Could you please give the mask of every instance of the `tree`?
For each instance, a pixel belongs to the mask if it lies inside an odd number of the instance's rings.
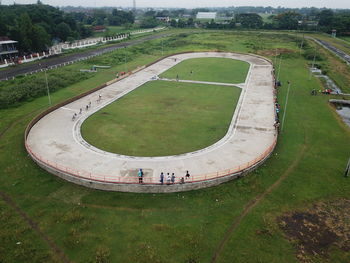
[[[51,42],[51,38],[50,36],[42,26],[38,25],[34,25],[33,28],[33,44],[32,46],[33,50],[45,50],[50,46]]]
[[[0,36],[2,36],[6,35],[8,31],[8,27],[6,23],[5,22],[4,18],[1,16],[0,17]]]
[[[244,14],[240,14],[236,15],[236,21],[237,23],[241,23],[242,27],[247,28],[253,28],[251,29],[261,28],[263,24],[263,21],[261,16],[257,14],[253,13],[248,13]]]
[[[32,50],[32,43],[33,27],[32,22],[28,14],[29,13],[22,13],[19,20],[19,25],[18,23],[20,37],[19,42],[20,47],[25,51],[29,51]]]
[[[158,21],[153,17],[145,17],[141,22],[140,27],[143,28],[153,28],[157,26],[158,25]]]
[[[62,22],[57,26],[56,31],[56,33],[59,38],[63,41],[66,41],[68,37],[71,33],[71,29],[70,29],[69,25],[63,22]]]
[[[322,10],[319,15],[319,25],[321,26],[330,27],[332,25],[334,17],[334,12],[330,9],[325,9],[327,10]]]
[[[171,19],[170,24],[170,26],[175,27],[177,27],[177,23],[175,19]]]
[[[179,19],[177,25],[179,28],[184,28],[186,25],[185,21],[181,19]]]
[[[190,27],[194,26],[194,19],[193,18],[189,18],[187,22],[187,25]]]
[[[290,30],[297,29],[298,27],[298,23],[300,16],[300,14],[293,12],[286,12],[276,16],[276,18],[275,18],[278,23],[279,30],[280,29],[286,29]]]

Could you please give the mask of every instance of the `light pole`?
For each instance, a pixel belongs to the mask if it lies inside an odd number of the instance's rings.
[[[47,69],[47,65],[44,69],[44,72],[46,84],[47,91],[49,103],[49,106],[51,106],[51,100],[49,88],[47,74],[47,72],[46,72],[48,68]],[[40,64],[39,64],[40,66],[42,65]]]
[[[127,71],[126,63],[127,61],[126,49],[126,45],[124,48],[125,61],[124,68],[125,74]]]
[[[314,58],[313,59],[312,66],[310,70],[309,76],[309,80],[311,80],[311,77],[312,71],[315,65],[316,53],[316,45],[315,47]]]
[[[280,71],[281,69],[282,55],[280,55],[280,58],[278,70],[277,81],[279,81]]]
[[[275,63],[274,63],[276,67],[277,61],[277,47],[275,50]]]
[[[289,80],[288,82],[288,88],[287,92],[285,105],[284,110],[282,122],[281,129],[281,131],[283,131],[284,123],[287,109],[289,94],[291,84]]]
[[[303,33],[302,43],[301,41],[300,50],[300,54],[301,54],[304,43],[304,40],[305,36]]]
[[[51,105],[51,100],[49,88],[47,74],[46,70],[47,72],[47,68],[45,68],[44,73],[45,73],[46,85],[49,102],[50,107]]]
[[[163,39],[161,40],[162,48],[162,57],[164,53],[164,50]]]

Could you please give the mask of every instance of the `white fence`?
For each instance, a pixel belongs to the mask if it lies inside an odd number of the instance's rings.
[[[26,63],[45,58],[54,55],[61,54],[64,50],[80,48],[83,48],[96,45],[101,43],[105,43],[115,41],[120,41],[126,39],[130,35],[134,35],[148,33],[165,29],[165,27],[158,27],[156,28],[139,30],[128,33],[120,34],[118,36],[110,37],[105,37],[91,38],[79,40],[75,41],[71,43],[61,43],[51,47],[48,52],[35,53],[30,55],[24,56],[17,59],[18,64]],[[0,68],[9,67],[7,66],[15,65],[14,61],[9,61],[5,59],[3,64],[0,64]]]

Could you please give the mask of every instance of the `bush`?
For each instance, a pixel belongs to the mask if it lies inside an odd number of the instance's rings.
[[[16,106],[23,102],[30,101],[38,97],[43,96],[47,94],[47,90],[45,78],[43,73],[24,77],[17,77],[16,79],[0,83],[0,109]],[[84,73],[70,70],[66,68],[61,68],[63,69],[49,71],[47,72],[49,87],[51,92],[53,92],[68,86],[86,79],[92,76],[88,73]]]
[[[303,55],[305,59],[309,60],[313,60],[315,56],[315,60],[318,61],[324,61],[324,57],[318,52],[317,53],[317,50],[315,54],[315,49],[311,48],[306,48],[304,51]],[[316,57],[315,55],[316,54]]]

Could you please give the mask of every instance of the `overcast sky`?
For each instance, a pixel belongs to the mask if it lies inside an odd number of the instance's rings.
[[[203,7],[246,6],[271,6],[275,7],[279,6],[288,7],[311,7],[344,8],[350,8],[350,0],[278,0],[136,0],[136,5],[139,7],[181,7],[186,8]],[[97,7],[104,6],[127,7],[132,6],[132,0],[73,0],[75,1],[67,0],[42,0],[43,3],[55,6],[64,6],[68,5]],[[25,4],[38,2],[35,0],[2,0],[2,4],[13,4],[14,1],[19,4]]]

